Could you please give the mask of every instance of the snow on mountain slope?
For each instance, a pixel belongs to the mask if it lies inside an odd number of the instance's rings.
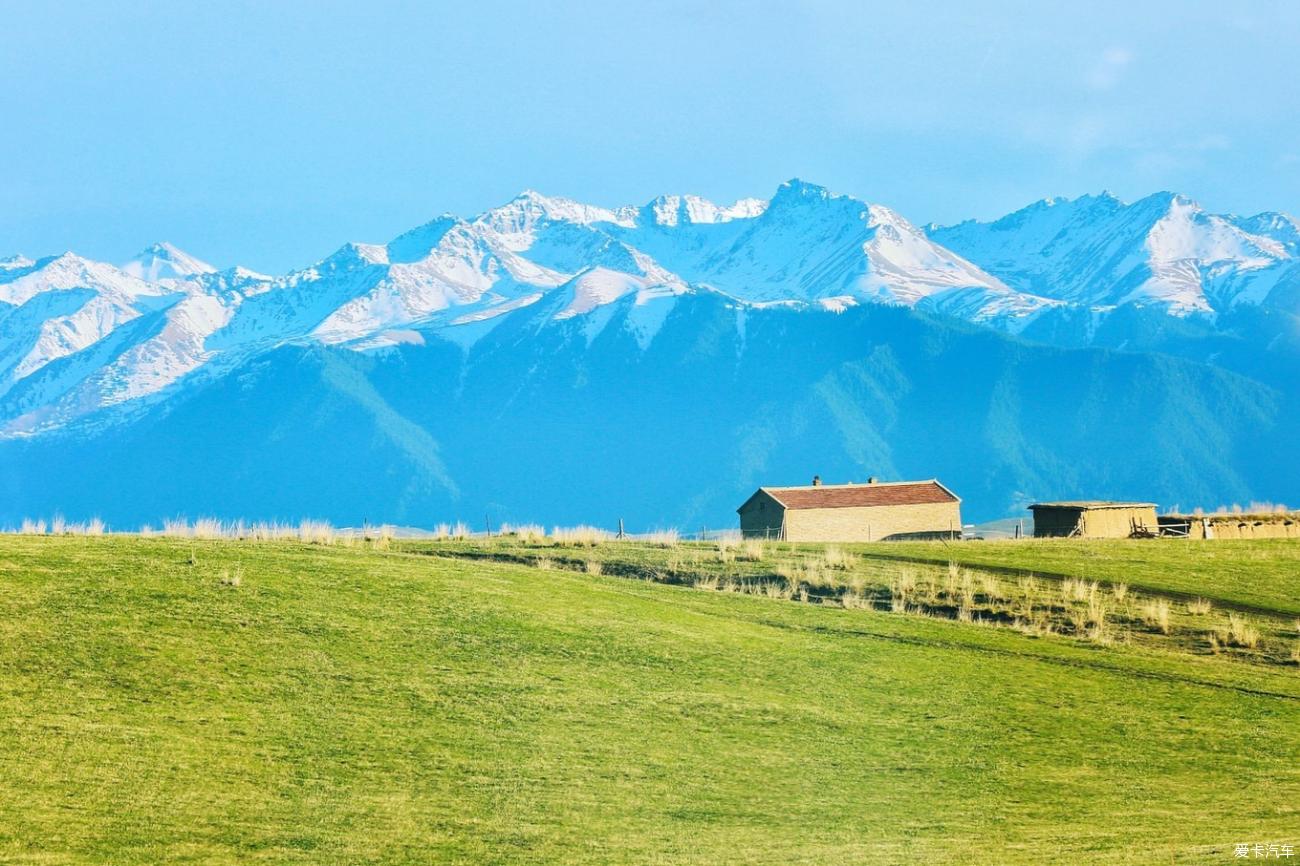
[[[131,276],[151,282],[174,279],[184,279],[202,274],[215,272],[215,268],[166,242],[152,244],[133,259],[121,265],[120,269]]]
[[[1265,212],[1249,217],[1233,217],[1229,218],[1237,227],[1248,233],[1277,241],[1292,256],[1300,255],[1300,223],[1295,218],[1283,213],[1275,212]]]
[[[1281,215],[1265,214],[1247,220],[1210,214],[1188,198],[1170,193],[1158,193],[1128,205],[1109,195],[1043,200],[991,223],[970,221],[947,227],[931,227],[929,236],[1021,290],[1088,307],[1104,307],[1129,303],[1158,305],[1176,316],[1216,313],[1240,302],[1260,302],[1259,286],[1248,286],[1254,280],[1272,284],[1295,257],[1294,248],[1287,247],[1287,221]],[[1253,227],[1276,235],[1250,232]]]
[[[148,311],[159,309],[171,303],[172,290],[131,276],[109,265],[90,261],[69,253],[0,271],[0,304],[11,308],[3,316],[5,343],[0,349],[0,393],[47,364],[90,347],[117,328]],[[14,331],[21,324],[21,332]]]
[[[692,195],[664,195],[656,198],[637,215],[643,219],[647,211],[655,225],[673,227],[683,224],[712,224],[760,216],[769,202],[753,198],[742,199],[730,206],[720,206],[700,197]]]
[[[533,316],[538,323],[578,321],[589,342],[616,321],[646,350],[683,295],[719,293],[738,309],[778,306],[842,311],[859,304],[906,306],[1015,333],[1080,308],[1095,320],[1124,305],[1151,306],[1177,316],[1209,314],[1248,304],[1300,307],[1299,229],[1293,218],[1269,212],[1246,218],[1210,215],[1188,199],[1164,192],[1127,205],[1108,194],[1042,201],[991,223],[970,222],[921,230],[889,208],[794,179],[780,186],[771,200],[747,199],[723,206],[692,195],[663,195],[644,205],[606,208],[530,191],[468,220],[446,213],[381,245],[350,243],[311,267],[276,277],[233,267],[220,271],[168,244],[156,244],[119,268],[67,254],[35,261],[17,255],[0,261],[0,434],[25,435],[59,426],[107,408],[162,398],[203,370],[214,375],[267,351],[293,343],[319,343],[366,351],[442,338],[467,350],[514,314]]]

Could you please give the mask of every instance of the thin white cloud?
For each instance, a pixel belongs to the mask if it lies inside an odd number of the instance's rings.
[[[1119,84],[1126,70],[1134,59],[1132,52],[1127,49],[1119,47],[1112,47],[1105,50],[1091,68],[1086,78],[1088,86],[1095,90],[1103,91],[1112,89]]]

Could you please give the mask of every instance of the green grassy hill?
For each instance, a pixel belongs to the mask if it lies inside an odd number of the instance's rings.
[[[757,560],[703,546],[562,548],[516,541],[411,543],[382,549],[271,542],[0,536],[0,861],[39,864],[259,863],[807,863],[1230,863],[1235,843],[1300,843],[1300,673],[1286,659],[1288,610],[1256,611],[1260,645],[1211,653],[1189,635],[1206,630],[1191,613],[1177,613],[1168,633],[1144,629],[1130,599],[1116,601],[1097,640],[1070,633],[1071,602],[1050,603],[1049,577],[1028,586],[1037,606],[985,580],[968,593],[973,621],[942,618],[943,579],[905,571],[928,568],[852,554],[846,564],[817,549],[763,552]],[[1294,564],[1295,544],[1250,548]],[[877,588],[906,603],[877,610]],[[1186,573],[1142,582],[1183,587]],[[994,617],[1023,603],[1037,614]]]

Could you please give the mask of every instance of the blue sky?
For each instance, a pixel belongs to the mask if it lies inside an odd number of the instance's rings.
[[[792,175],[889,205],[917,223],[995,216],[1039,198],[1108,189],[1130,200],[1161,188],[1186,192],[1213,210],[1300,210],[1300,4],[1277,3],[644,3],[69,3],[4,1],[0,57],[0,251],[40,255],[67,250],[120,261],[154,240],[167,239],[220,266],[240,263],[272,273],[311,263],[349,239],[381,242],[443,211],[473,214],[529,188],[608,205],[643,202],[662,192],[695,192],[718,200],[767,195]]]

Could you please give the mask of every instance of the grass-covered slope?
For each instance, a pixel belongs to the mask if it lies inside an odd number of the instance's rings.
[[[1203,597],[1231,604],[1300,616],[1300,543],[1287,539],[1225,540],[1209,543],[1169,538],[1153,544],[1150,540],[1112,540],[1098,541],[1042,539],[1026,543],[1000,542],[955,545],[916,543],[865,546],[860,549],[873,557],[935,562],[955,561],[963,564],[1112,582],[1123,581],[1134,587]]]
[[[40,863],[902,863],[1197,863],[1227,861],[1238,842],[1300,842],[1300,681],[1293,669],[1119,644],[1111,647],[944,620],[692,589],[618,577],[392,550],[166,539],[0,537],[0,861]]]

